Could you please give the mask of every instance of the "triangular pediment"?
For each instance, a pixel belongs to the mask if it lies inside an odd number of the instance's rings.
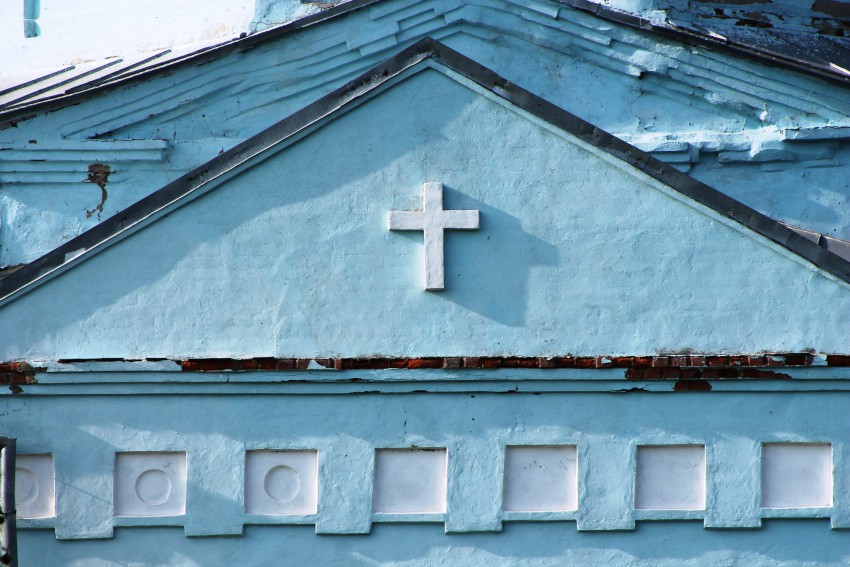
[[[425,40],[0,281],[0,334],[7,336],[0,359],[189,356],[553,355],[646,354],[661,352],[847,351],[843,306],[850,302],[850,264],[764,216],[511,83],[433,40]],[[480,229],[446,232],[444,291],[424,291],[422,233],[388,231],[388,212],[421,209],[423,183],[443,183],[445,209],[480,211]]]

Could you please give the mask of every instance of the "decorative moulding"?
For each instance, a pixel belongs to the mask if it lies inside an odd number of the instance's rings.
[[[375,455],[375,479],[373,489],[373,513],[407,514],[437,514],[444,513],[446,509],[447,469],[447,449],[377,449]]]
[[[53,457],[47,453],[43,455],[20,455],[16,456],[15,477],[15,500],[18,519],[50,518],[55,516],[55,479]]]
[[[505,448],[505,478],[503,500],[504,511],[527,512],[548,512],[577,510],[578,506],[577,465],[577,452],[575,446],[517,446]]]
[[[762,447],[762,508],[820,508],[832,506],[833,494],[832,446],[826,443],[765,443]]]
[[[246,452],[245,473],[245,513],[257,515],[308,515],[317,513],[318,489],[318,460],[316,451],[285,451],[260,450]]]
[[[140,516],[144,517],[177,516],[185,514],[186,506],[186,489],[187,469],[186,454],[181,452],[147,452],[131,453],[116,453],[114,488],[114,516]]]
[[[668,445],[664,446],[640,446],[637,450],[637,464],[635,490],[635,508],[641,510],[703,510],[705,505],[706,468],[705,451],[704,445]]]

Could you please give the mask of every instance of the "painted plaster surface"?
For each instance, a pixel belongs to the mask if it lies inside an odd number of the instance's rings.
[[[55,515],[55,484],[54,480],[55,476],[52,456],[48,454],[40,455],[17,455],[15,464],[16,486],[16,507],[17,517],[26,519],[35,518],[49,518]]]
[[[773,443],[763,445],[762,462],[762,505],[767,508],[806,508],[830,506],[833,500],[832,471],[832,448],[826,444],[791,444]]]
[[[0,266],[30,261],[290,113],[428,34],[529,90],[672,163],[772,217],[840,238],[850,238],[847,162],[848,106],[846,90],[820,81],[626,28],[553,2],[479,2],[389,0],[207,64],[178,71],[0,130],[0,148],[6,149],[0,165]],[[86,215],[103,200],[100,186],[87,181],[91,164],[109,164],[108,197],[100,214]]]
[[[637,455],[635,497],[635,507],[639,509],[683,509],[700,510],[705,508],[705,446],[686,446],[668,445],[666,446],[638,446]]]
[[[302,515],[315,514],[317,509],[318,457],[315,451],[283,451],[261,450],[247,452],[245,464],[245,510],[246,514],[269,515]]]
[[[411,356],[647,354],[692,349],[697,352],[846,352],[848,288],[733,223],[724,220],[562,132],[554,132],[435,69],[425,69],[343,115],[276,155],[265,155],[215,189],[0,310],[2,359],[216,356]],[[441,178],[446,208],[480,210],[481,230],[449,232],[446,251],[446,291],[434,294],[421,290],[422,236],[386,231],[386,211],[419,208],[423,181]]]
[[[419,564],[443,556],[471,565],[483,557],[504,565],[524,559],[544,566],[557,559],[579,563],[595,552],[619,564],[711,565],[735,559],[757,565],[837,565],[848,560],[845,529],[850,525],[848,423],[840,418],[850,400],[847,392],[775,393],[550,393],[541,397],[530,393],[383,394],[307,396],[287,394],[288,386],[277,383],[273,394],[256,395],[247,384],[239,396],[150,396],[148,386],[132,386],[127,396],[50,396],[16,396],[2,399],[5,431],[17,436],[25,454],[53,453],[56,473],[56,519],[21,521],[22,548],[30,565],[142,560],[144,564],[209,565],[214,551],[224,558],[240,553],[257,565],[270,555],[297,562],[310,552],[346,563],[373,560],[390,564]],[[570,512],[503,512],[506,446],[575,445],[577,456],[577,510]],[[318,514],[270,517],[244,514],[245,451],[274,449],[318,452]],[[445,447],[447,461],[445,514],[391,517],[373,508],[377,448]],[[761,508],[761,445],[775,442],[832,444],[835,486],[832,507],[778,510]],[[116,453],[129,452],[187,452],[186,516],[125,518],[115,516],[113,474]],[[657,444],[705,445],[705,510],[656,511],[634,509],[637,447]],[[64,540],[114,537],[94,544]],[[369,537],[342,537],[369,532]]]

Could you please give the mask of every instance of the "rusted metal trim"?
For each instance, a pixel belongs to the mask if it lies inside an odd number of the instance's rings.
[[[12,438],[0,437],[0,476],[2,483],[0,490],[0,526],[0,565],[11,567],[18,567],[18,560],[16,523],[15,488],[15,474],[16,440]]]

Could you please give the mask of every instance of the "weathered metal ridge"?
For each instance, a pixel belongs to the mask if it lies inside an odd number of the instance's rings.
[[[523,89],[461,54],[430,38],[420,41],[320,99],[165,186],[101,223],[0,280],[0,305],[13,300],[29,290],[152,222],[159,217],[203,194],[214,186],[213,181],[233,173],[249,160],[274,147],[294,140],[305,131],[342,109],[364,98],[387,82],[414,66],[430,60],[455,72],[510,103],[627,163],[683,195],[746,227],[792,252],[824,271],[850,284],[850,262],[838,256],[785,226],[644,152],[551,103]]]
[[[5,109],[0,105],[0,128],[4,128],[26,119],[85,101],[101,94],[143,82],[157,75],[170,73],[187,66],[198,65],[219,59],[230,54],[249,50],[258,45],[337,17],[345,15],[386,0],[350,0],[309,16],[259,32],[234,39],[160,62],[156,61],[164,52],[84,84],[78,85],[64,93],[28,103],[16,100],[12,106]],[[665,36],[681,42],[719,50],[811,75],[845,87],[850,87],[850,76],[839,67],[850,62],[838,61],[838,68],[812,55],[807,58],[801,55],[805,51],[785,52],[770,48],[767,43],[760,45],[732,39],[705,30],[668,23],[657,22],[632,14],[613,9],[588,0],[553,0],[559,3],[596,16],[605,20]],[[27,83],[37,82],[57,74],[53,74]],[[28,95],[25,99],[31,99],[35,95]]]

